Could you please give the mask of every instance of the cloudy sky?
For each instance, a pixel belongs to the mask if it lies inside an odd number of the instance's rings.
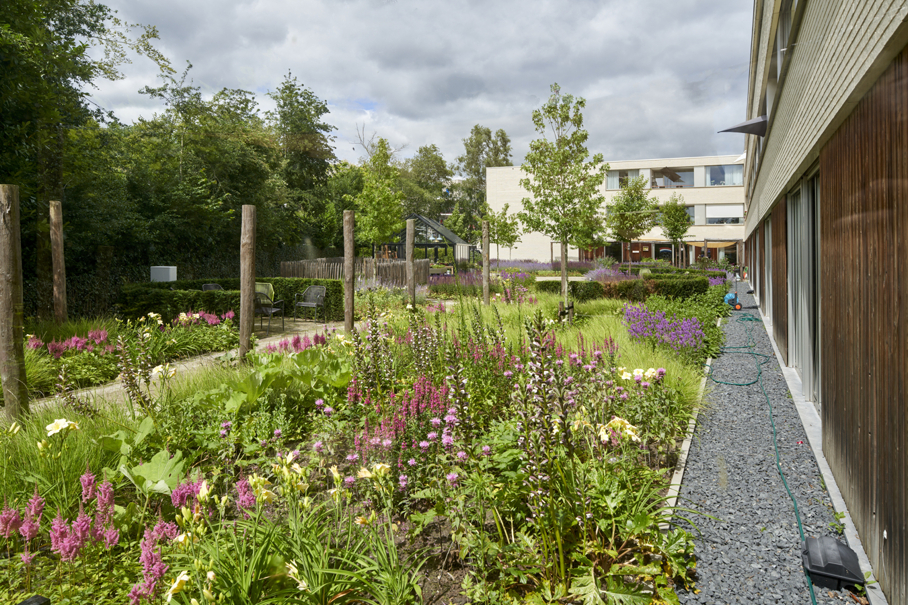
[[[422,145],[436,143],[450,162],[463,150],[462,142],[474,124],[505,129],[512,139],[515,165],[521,162],[535,133],[529,116],[548,96],[551,82],[586,100],[585,124],[590,134],[589,149],[613,160],[741,153],[744,135],[715,133],[744,119],[753,0],[445,0],[106,0],[124,20],[157,26],[161,37],[157,44],[179,72],[191,61],[190,77],[207,95],[223,88],[241,88],[259,93],[263,109],[271,107],[265,93],[276,88],[289,71],[330,105],[329,122],[337,128],[336,152],[339,158],[354,161],[362,154],[355,147],[357,125],[388,139],[407,157]],[[159,85],[156,66],[140,56],[124,67],[125,79],[100,83],[91,99],[126,122],[161,111],[161,105],[137,92],[146,85]]]

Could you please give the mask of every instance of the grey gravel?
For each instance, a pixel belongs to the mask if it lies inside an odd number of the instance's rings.
[[[696,535],[697,579],[695,591],[678,590],[681,603],[789,603],[796,604],[811,603],[800,559],[800,540],[792,503],[776,470],[769,410],[759,385],[740,387],[707,382],[707,407],[700,413],[681,488],[679,505],[716,518],[691,516],[698,529],[679,523]],[[747,341],[747,330],[751,328],[756,352],[772,356],[763,366],[763,384],[772,402],[782,465],[788,484],[796,498],[806,536],[838,535],[832,526],[836,520],[818,468],[763,323],[736,321],[740,314],[749,313],[760,318],[754,299],[739,283],[739,297],[744,307],[741,312],[734,312],[724,325],[726,347],[743,346]],[[728,353],[713,361],[712,375],[719,380],[742,383],[756,378],[756,368],[751,355]],[[817,603],[854,603],[846,591],[834,592],[815,587]]]

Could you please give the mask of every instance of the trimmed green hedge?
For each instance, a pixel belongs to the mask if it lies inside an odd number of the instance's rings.
[[[170,321],[181,312],[200,310],[220,314],[232,309],[238,314],[240,303],[239,278],[222,279],[181,280],[174,282],[152,282],[122,286],[118,304],[122,315],[127,318],[137,318],[150,312],[161,313],[163,321]],[[257,278],[257,283],[269,282],[274,286],[276,300],[284,299],[286,316],[292,316],[294,294],[304,292],[310,285],[326,285],[325,311],[328,321],[343,321],[343,280],[291,278]],[[201,291],[202,286],[209,283],[220,284],[225,290]]]
[[[647,278],[614,282],[604,284],[594,281],[569,281],[569,295],[574,301],[582,302],[602,297],[619,298],[635,301],[643,300],[653,293],[669,297],[684,298],[706,292],[709,286],[708,278],[696,275],[681,275],[660,275]],[[557,294],[561,293],[561,281],[536,281],[537,291]]]
[[[680,268],[669,265],[664,265],[652,264],[654,265],[644,266],[635,265],[630,268],[630,273],[634,275],[638,275],[642,269],[647,269],[654,275],[658,275],[669,274],[674,275],[679,274],[683,275],[685,274],[712,277],[722,274],[719,272],[706,270],[693,267],[689,268]],[[627,272],[626,267],[619,266],[620,270]]]

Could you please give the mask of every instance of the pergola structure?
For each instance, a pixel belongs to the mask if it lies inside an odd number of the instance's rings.
[[[434,250],[434,259],[438,260],[440,249],[442,255],[446,256],[450,253],[454,253],[457,258],[459,250],[467,258],[472,250],[471,245],[439,222],[419,214],[410,214],[405,220],[414,219],[416,231],[414,249],[426,249],[426,258],[430,257],[428,250]],[[404,259],[406,255],[406,228],[399,232],[397,241],[384,244],[383,248],[389,257]]]

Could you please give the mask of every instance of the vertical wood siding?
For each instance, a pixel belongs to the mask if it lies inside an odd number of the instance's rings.
[[[756,238],[756,246],[758,250],[757,255],[759,262],[759,266],[755,267],[755,271],[758,271],[758,286],[759,304],[762,311],[766,314],[765,299],[765,272],[764,268],[765,262],[765,243],[764,229],[762,224],[755,230]]]
[[[772,245],[771,261],[772,265],[772,291],[771,310],[774,339],[783,358],[785,365],[788,365],[788,272],[787,249],[787,221],[786,200],[784,199],[774,207],[771,215],[772,225],[771,233]]]
[[[908,605],[908,580],[906,552],[908,513],[906,436],[908,429],[908,246],[908,48],[897,57],[820,153],[820,228],[822,268],[822,389],[823,449],[859,531],[865,549],[891,605]]]

